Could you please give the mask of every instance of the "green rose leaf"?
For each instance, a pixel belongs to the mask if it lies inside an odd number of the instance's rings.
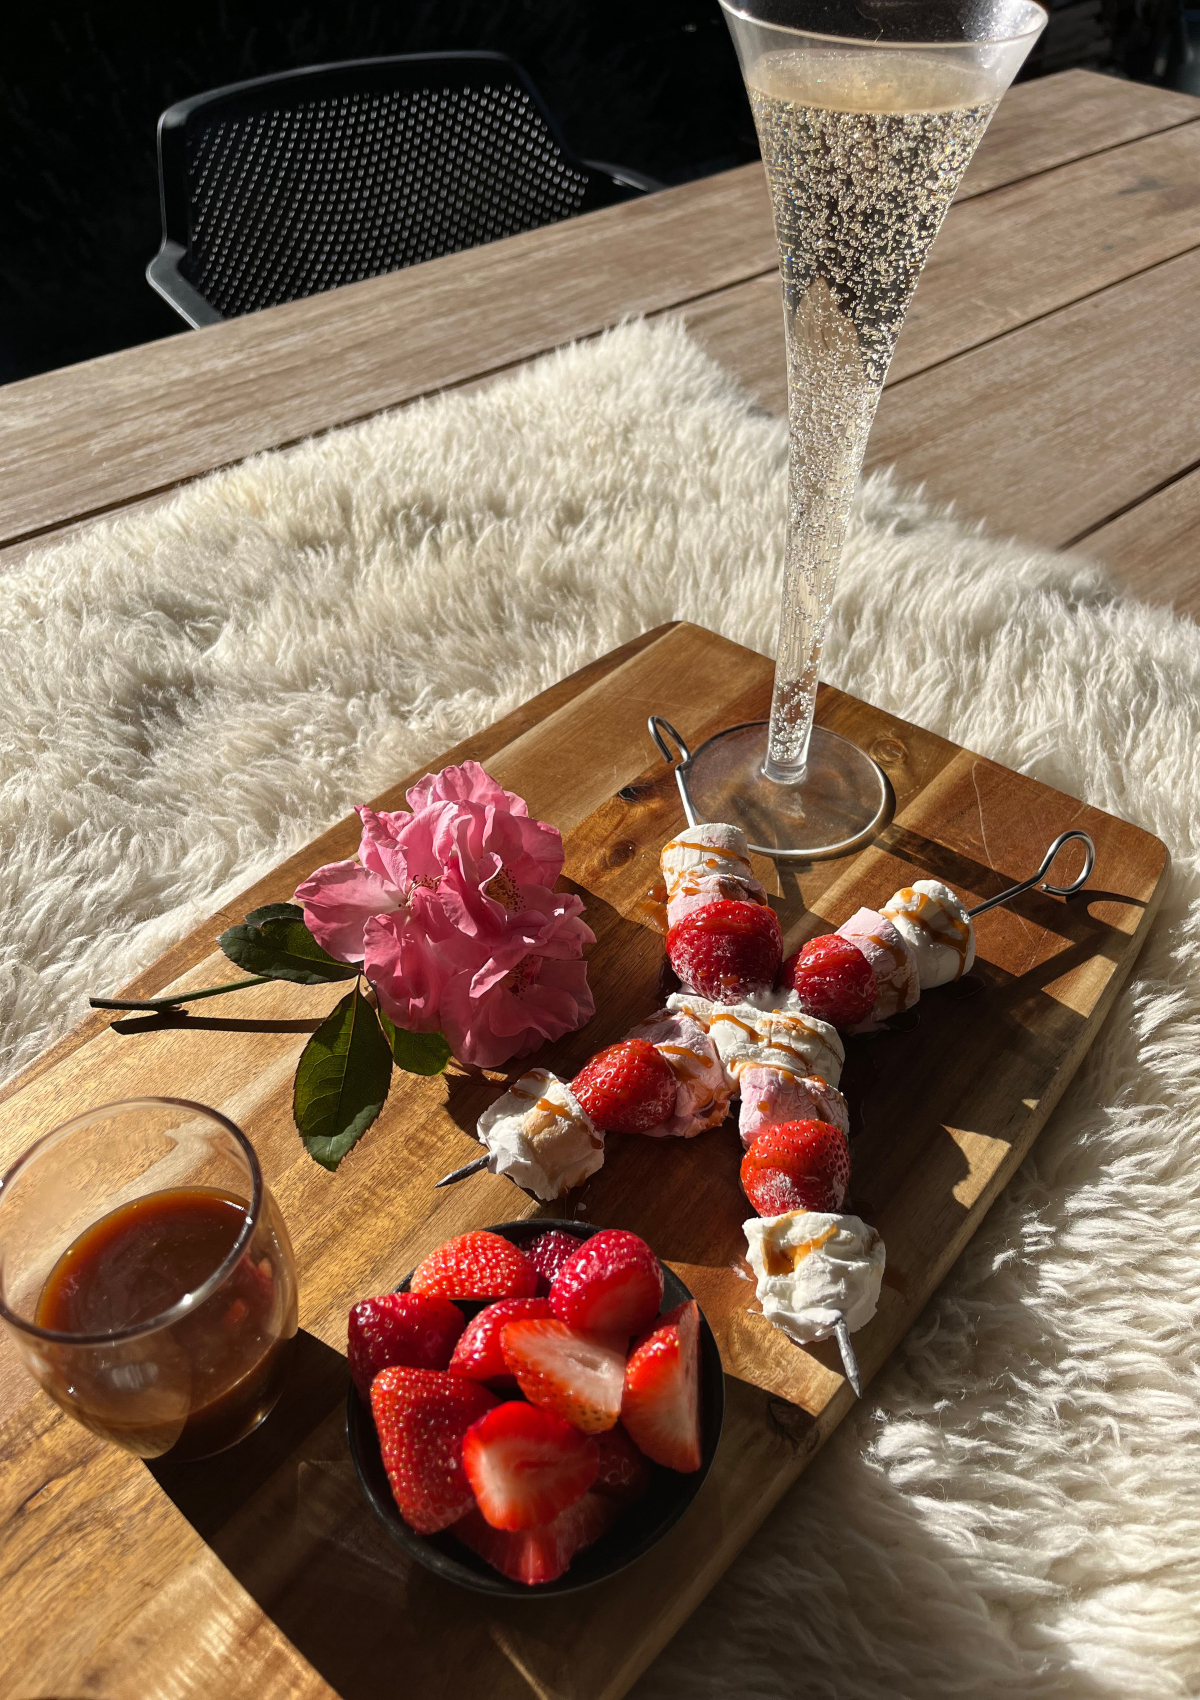
[[[332,1173],[377,1117],[387,1097],[392,1071],[392,1053],[374,1012],[357,985],[340,1002],[304,1046],[294,1080],[293,1116],[305,1147],[316,1162]]]
[[[302,909],[290,904],[267,905],[252,912],[243,923],[226,930],[217,941],[224,954],[239,967],[254,975],[304,984],[318,984],[356,978],[359,972],[356,967],[333,958],[315,940],[304,923]]]
[[[381,1009],[379,1013],[379,1021],[390,1046],[396,1065],[405,1071],[419,1075],[431,1076],[443,1072],[452,1054],[449,1044],[440,1032],[417,1033],[397,1028]]]
[[[245,916],[245,924],[258,925],[267,920],[282,919],[304,921],[304,911],[301,906],[291,903],[279,903],[261,906]]]

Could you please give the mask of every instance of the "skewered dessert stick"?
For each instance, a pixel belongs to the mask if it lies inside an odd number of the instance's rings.
[[[886,1262],[883,1242],[877,1231],[853,1215],[795,1210],[773,1217],[753,1217],[745,1223],[749,1261],[756,1277],[756,1294],[765,1317],[802,1346],[833,1335],[838,1341],[847,1377],[857,1396],[861,1396],[861,1379],[849,1335],[874,1317]]]
[[[554,1201],[603,1166],[604,1139],[570,1089],[548,1070],[537,1068],[529,1071],[480,1115],[477,1134],[487,1153],[434,1183],[439,1188],[485,1169],[504,1174],[542,1201]]]
[[[852,1033],[875,1031],[891,1016],[913,1006],[921,992],[956,980],[971,969],[975,957],[974,918],[1039,884],[1049,894],[1070,898],[1085,885],[1094,865],[1095,847],[1088,833],[1075,828],[1060,835],[1050,847],[1035,873],[968,911],[956,894],[939,881],[918,881],[896,893],[880,911],[861,909],[833,934],[813,939],[783,965],[782,983],[794,992],[801,1005]],[[1084,868],[1068,886],[1054,886],[1044,879],[1061,848],[1074,839],[1085,844]],[[846,953],[845,945],[853,946],[866,960],[874,981],[865,981],[861,967]],[[867,1011],[860,1006],[873,983],[874,999]]]

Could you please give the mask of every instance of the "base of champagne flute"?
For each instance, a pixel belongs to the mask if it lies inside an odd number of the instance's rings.
[[[886,774],[868,755],[848,740],[817,725],[813,728],[805,777],[798,784],[781,784],[768,779],[763,772],[767,749],[767,722],[757,722],[731,727],[708,740],[677,770],[681,787],[698,821],[725,821],[741,826],[753,850],[777,858],[814,860],[848,853],[873,837],[890,820],[895,800]]]

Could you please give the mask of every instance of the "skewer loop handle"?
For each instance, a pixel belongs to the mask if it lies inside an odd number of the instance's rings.
[[[1052,864],[1065,845],[1074,840],[1081,841],[1085,847],[1085,858],[1082,872],[1069,884],[1063,887],[1041,882],[1040,889],[1049,894],[1068,898],[1074,895],[1084,887],[1093,870],[1095,858],[1095,847],[1090,835],[1080,829],[1073,829],[1061,834],[1049,848],[1039,868],[1031,876],[971,909],[968,913],[972,919],[1011,900],[1044,880]]]

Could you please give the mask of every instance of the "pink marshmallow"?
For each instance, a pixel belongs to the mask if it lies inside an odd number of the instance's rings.
[[[912,949],[891,921],[878,912],[863,907],[838,928],[838,935],[855,944],[866,957],[874,972],[876,985],[876,1002],[867,1020],[848,1030],[853,1033],[875,1031],[888,1018],[909,1008],[918,1000],[920,989],[916,960]]]
[[[849,1116],[846,1100],[839,1090],[817,1076],[800,1076],[773,1066],[752,1064],[742,1071],[739,1082],[741,1097],[739,1128],[744,1146],[749,1147],[757,1133],[766,1127],[792,1121],[813,1119],[828,1122],[849,1135]]]

